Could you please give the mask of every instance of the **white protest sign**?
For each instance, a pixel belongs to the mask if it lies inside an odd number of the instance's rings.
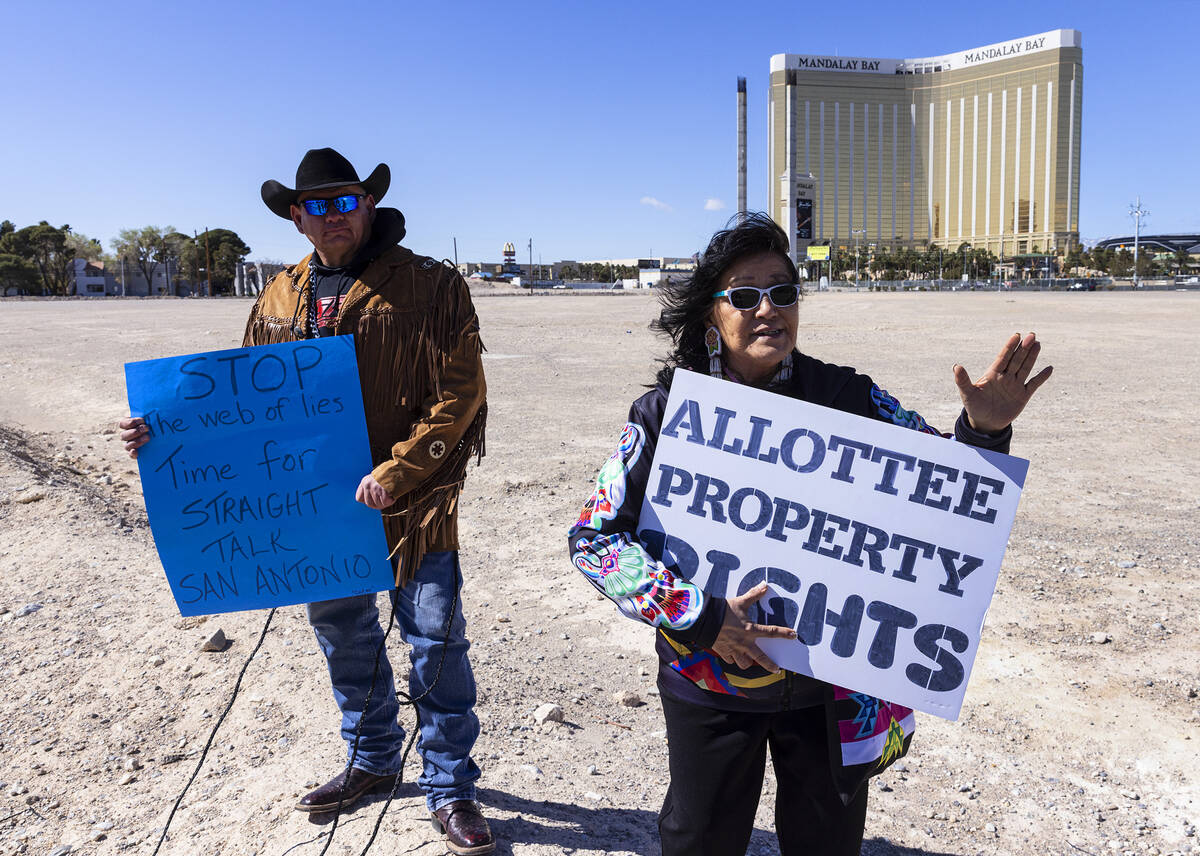
[[[781,667],[949,719],[957,719],[1027,471],[1028,461],[682,370],[676,371],[639,519],[639,537],[647,544],[665,545],[665,560],[710,593],[735,596],[766,580],[771,586],[757,621],[796,628],[799,640],[761,640],[759,644]]]

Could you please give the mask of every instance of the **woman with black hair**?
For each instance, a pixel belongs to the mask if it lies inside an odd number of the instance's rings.
[[[936,434],[917,413],[908,411],[864,374],[817,360],[796,348],[801,289],[784,232],[765,215],[753,214],[713,236],[690,279],[663,287],[661,315],[651,326],[669,337],[673,346],[658,372],[654,388],[633,403],[617,449],[601,469],[594,492],[568,536],[573,564],[626,615],[657,627],[658,680],[667,728],[671,781],[658,820],[663,854],[744,854],[752,832],[769,746],[777,780],[776,827],[782,854],[857,854],[861,850],[867,798],[866,780],[906,753],[914,726],[911,710],[777,667],[756,643],[759,638],[796,638],[793,629],[752,622],[753,604],[767,592],[765,582],[740,596],[724,598],[704,592],[682,577],[657,546],[638,541],[636,526],[674,371],[695,371],[851,413]],[[1029,378],[1041,346],[1033,333],[1011,336],[987,371],[974,383],[958,364],[953,373],[964,407],[953,432],[957,440],[1004,453],[1009,449],[1011,423],[1051,372],[1050,367]]]

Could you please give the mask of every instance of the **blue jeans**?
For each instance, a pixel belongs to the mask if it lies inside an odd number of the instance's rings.
[[[476,686],[469,661],[464,616],[456,597],[459,575],[457,551],[428,553],[411,581],[384,600],[385,615],[391,612],[390,597],[396,598],[396,622],[403,639],[411,646],[409,694],[415,699],[433,685],[433,689],[418,704],[419,750],[423,759],[423,771],[418,780],[431,811],[457,799],[475,799],[475,783],[481,772],[469,755],[480,730],[475,712]],[[405,733],[398,721],[399,709],[391,665],[388,660],[374,594],[308,604],[308,616],[328,665],[335,700],[342,713],[341,733],[348,746],[348,759],[361,721],[361,733],[353,766],[378,775],[399,773]],[[380,660],[368,711],[363,710],[372,681],[377,650]],[[456,605],[447,636],[447,624],[452,604]]]

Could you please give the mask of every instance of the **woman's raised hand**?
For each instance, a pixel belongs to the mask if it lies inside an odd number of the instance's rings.
[[[1034,393],[1051,375],[1052,367],[1047,366],[1034,377],[1029,378],[1042,346],[1032,332],[1023,337],[1018,332],[1009,337],[991,365],[974,383],[963,366],[956,364],[953,368],[953,375],[971,426],[982,433],[993,434],[1002,431],[1016,419]]]
[[[768,593],[768,585],[764,581],[740,596],[727,598],[727,607],[722,628],[711,649],[724,661],[734,663],[741,669],[749,668],[752,663],[756,663],[774,674],[780,669],[757,645],[757,638],[775,638],[796,639],[796,633],[792,628],[754,623],[749,620],[749,610],[751,605]]]

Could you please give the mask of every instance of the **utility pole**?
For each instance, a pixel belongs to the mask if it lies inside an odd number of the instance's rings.
[[[745,219],[747,211],[747,193],[746,189],[747,169],[747,104],[746,77],[737,77],[737,168],[738,190],[738,218],[740,223]]]
[[[121,257],[121,293],[122,297],[127,296],[126,277],[126,259],[123,254]]]
[[[205,235],[206,257],[206,283],[205,296],[212,296],[211,285],[211,256],[209,240],[209,230],[206,225]]]
[[[1140,224],[1142,218],[1148,216],[1150,212],[1142,208],[1139,194],[1135,204],[1130,206],[1129,215],[1135,219],[1134,263],[1133,276],[1135,288],[1139,287],[1138,266],[1140,235]]]
[[[452,238],[453,242],[454,252],[454,260],[456,271],[458,267],[457,246],[456,237]]]
[[[533,278],[532,249],[532,238],[530,238],[528,242],[529,263],[530,283],[529,295],[533,296],[533,287],[534,283]]]
[[[199,287],[199,274],[198,255],[198,232],[193,229],[193,251],[191,255],[192,264],[189,273],[193,289],[198,291]]]

